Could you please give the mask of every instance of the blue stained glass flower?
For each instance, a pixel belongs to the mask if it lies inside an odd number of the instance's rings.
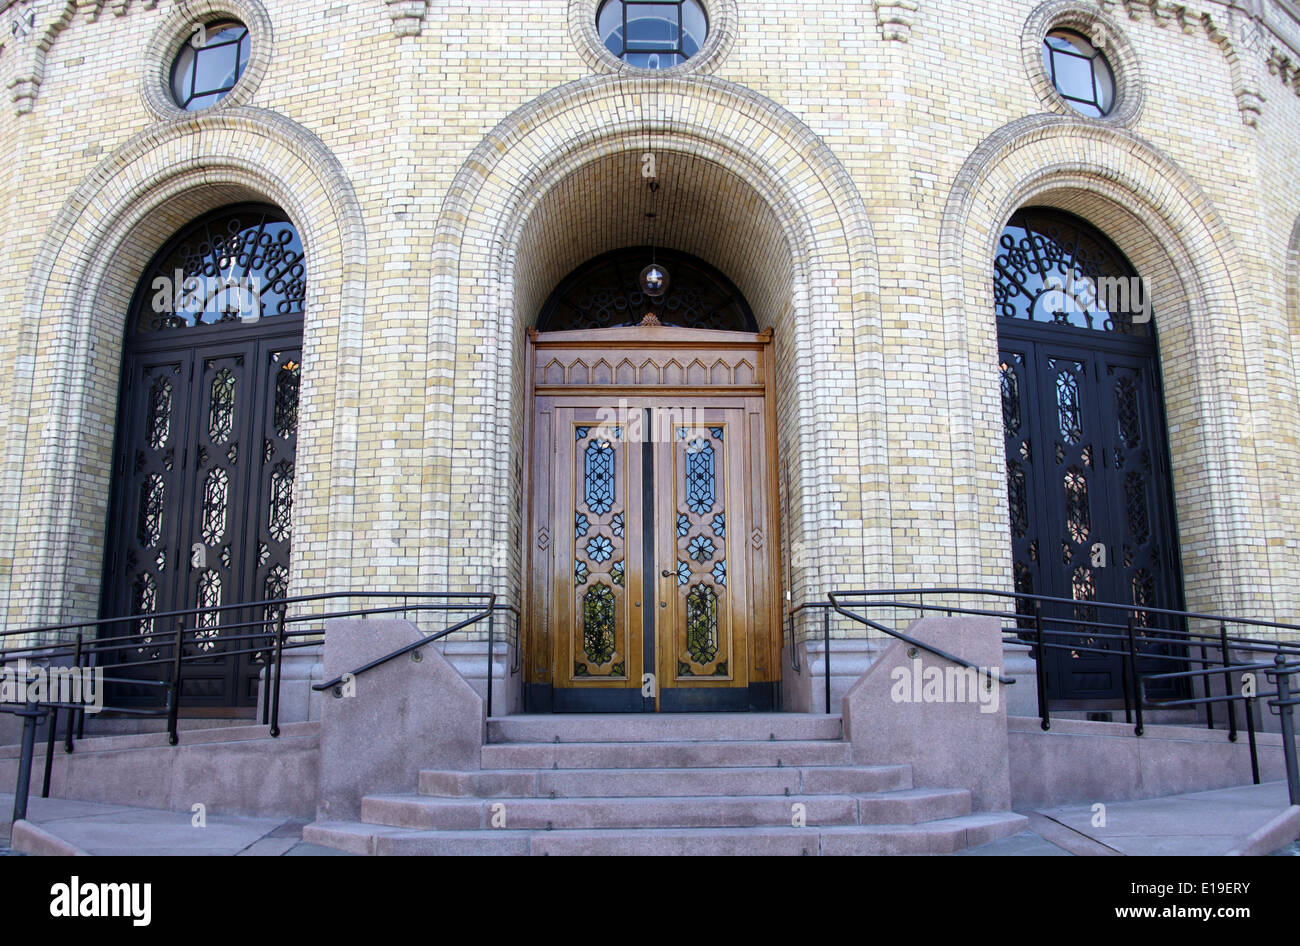
[[[687,451],[685,476],[686,482],[686,504],[688,509],[697,515],[702,515],[712,510],[715,504],[715,454],[712,446],[701,439],[691,443]]]
[[[615,454],[613,448],[606,442],[602,444],[592,440],[584,454],[585,470],[584,499],[589,510],[596,515],[603,515],[612,509],[615,499]]]
[[[575,562],[575,585],[584,585],[587,583],[589,572],[587,565],[580,561]]]
[[[622,587],[625,582],[625,563],[620,562],[615,564],[611,568],[611,576],[616,585]]]
[[[587,516],[578,512],[575,516],[575,537],[585,537],[588,532],[590,524]]]
[[[677,534],[679,538],[684,537],[689,533],[690,527],[690,518],[683,514],[679,514],[677,521]]]
[[[712,571],[713,578],[720,586],[726,586],[726,561],[722,560],[716,563]]]
[[[612,556],[613,546],[609,539],[602,535],[598,535],[589,540],[586,546],[587,555],[594,563],[601,563],[609,560]]]
[[[713,427],[709,429],[712,437],[718,440],[724,440],[724,429],[720,427]]]
[[[612,528],[614,536],[620,538],[624,538],[625,524],[625,518],[623,513],[619,513],[612,519]]]
[[[690,558],[700,563],[711,560],[717,550],[712,540],[705,536],[696,536],[690,541],[687,552]]]
[[[679,560],[677,568],[677,575],[679,587],[688,584],[690,577],[690,568],[687,563]]]
[[[586,427],[578,427],[575,429],[576,441],[581,441],[587,438],[590,433],[590,428]]]
[[[726,533],[725,520],[725,514],[720,513],[714,517],[712,524],[712,528],[715,535],[720,538],[725,538]]]

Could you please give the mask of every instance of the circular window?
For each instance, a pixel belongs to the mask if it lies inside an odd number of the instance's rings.
[[[679,65],[699,52],[708,34],[708,23],[705,11],[698,0],[678,0],[674,2],[658,2],[654,0],[605,0],[597,11],[597,31],[602,42],[612,54],[633,66],[650,69],[666,69]]]
[[[1049,32],[1044,40],[1042,50],[1043,64],[1057,92],[1076,111],[1089,117],[1100,118],[1109,115],[1115,103],[1115,79],[1110,65],[1104,54],[1085,37],[1072,31],[1059,29]]]
[[[249,30],[238,21],[221,21],[201,26],[190,35],[177,55],[172,68],[171,88],[174,99],[183,110],[194,111],[213,105],[233,89],[249,63],[250,53]]]

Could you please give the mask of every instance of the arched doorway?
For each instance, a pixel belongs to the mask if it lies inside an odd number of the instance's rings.
[[[601,255],[569,274],[547,301],[529,344],[530,421],[527,501],[529,525],[527,710],[576,712],[739,711],[773,709],[780,676],[773,454],[774,428],[768,407],[772,381],[771,332],[756,333],[748,304],[730,280],[695,256],[660,250],[656,261],[672,275],[669,291],[657,300],[639,291],[637,279],[650,251],[632,248]]]
[[[176,234],[151,261],[133,299],[126,333],[102,599],[102,616],[145,615],[192,608],[205,609],[284,596],[288,590],[305,288],[305,260],[297,231],[282,211],[268,204],[230,206],[197,220]],[[182,701],[195,707],[236,707],[256,705],[259,656],[248,642],[227,641],[225,627],[266,616],[251,609],[201,611],[185,625],[196,629],[186,653],[210,658],[187,667]],[[105,636],[138,635],[139,641],[118,657],[123,661],[153,661],[161,651],[150,645],[174,630],[175,622],[145,616],[127,624],[106,625]],[[124,705],[157,697],[145,688],[122,685],[112,700]],[[139,676],[158,678],[159,666],[143,666]]]
[[[1128,260],[1102,233],[1079,217],[1049,208],[1025,208],[1014,215],[1001,236],[994,265],[1009,514],[1015,591],[1068,599],[1182,609],[1182,597],[1170,470],[1155,326],[1146,289]],[[1090,650],[1120,650],[1118,643],[1085,636],[1078,638],[1078,650],[1050,649],[1046,655],[1049,695],[1056,700],[1111,700],[1123,696],[1122,657]],[[1080,605],[1044,608],[1044,617],[1125,625],[1126,613]],[[1160,623],[1140,612],[1132,612],[1140,634]],[[1156,672],[1169,667],[1156,659],[1139,668]]]

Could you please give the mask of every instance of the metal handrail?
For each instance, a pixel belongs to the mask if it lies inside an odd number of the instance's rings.
[[[981,668],[963,659],[920,641],[904,633],[849,611],[838,600],[843,597],[862,597],[862,592],[830,592],[828,597],[837,612],[859,623],[903,641],[914,647],[984,675],[991,681],[995,676],[991,668]],[[997,682],[1003,685],[1014,685],[1015,680],[996,673]]]
[[[514,633],[508,640],[516,648],[510,675],[519,673],[519,609],[510,604],[497,604],[495,592],[458,592],[344,591],[30,627],[0,631],[0,664],[17,656],[46,662],[70,659],[68,667],[78,670],[95,669],[99,680],[164,690],[164,705],[158,707],[102,706],[102,710],[129,716],[166,717],[169,744],[179,743],[178,718],[185,665],[218,657],[260,654],[264,670],[263,722],[272,737],[278,737],[282,661],[284,651],[317,646],[324,627],[292,630],[290,625],[415,611],[450,612],[471,610],[481,602],[487,605],[475,614],[390,655],[371,662],[358,673],[489,618],[498,610],[510,611],[516,618]],[[0,711],[24,717],[23,745],[13,819],[25,818],[35,730],[38,720],[50,716],[43,793],[48,798],[54,741],[61,709],[66,712],[65,753],[74,751],[74,730],[83,737],[86,705],[46,699],[16,704],[0,704]],[[217,653],[185,653],[210,627],[198,625],[199,616],[242,610],[261,611],[266,617],[221,626],[222,642],[243,645]],[[290,606],[346,598],[368,600],[383,598],[404,599],[397,605],[309,613],[289,614]],[[149,644],[142,644],[141,634],[85,639],[87,630],[110,628],[124,622],[161,622],[176,618],[176,628],[151,632]],[[170,671],[166,680],[104,676],[105,671],[167,665]],[[36,635],[67,635],[75,632],[75,639],[5,648],[6,639],[28,639]],[[153,653],[142,660],[113,659],[116,654],[145,646]],[[489,653],[489,708],[493,655]],[[241,635],[228,631],[262,629]]]
[[[1297,762],[1293,713],[1300,700],[1293,695],[1290,677],[1300,673],[1300,661],[1289,662],[1280,651],[1271,662],[1239,664],[1221,668],[1150,675],[1142,683],[1142,696],[1150,705],[1164,707],[1204,705],[1208,707],[1225,702],[1231,707],[1238,699],[1244,703],[1254,784],[1260,784],[1258,756],[1252,709],[1255,700],[1263,699],[1269,707],[1278,711],[1282,733],[1282,746],[1287,777],[1289,797],[1292,805],[1300,805],[1300,767]],[[1149,680],[1169,681],[1204,677],[1209,693],[1209,674],[1226,673],[1230,679],[1232,673],[1247,673],[1258,670],[1276,678],[1278,690],[1272,692],[1234,693],[1230,685],[1224,695],[1193,698],[1168,699],[1147,696],[1145,687]]]
[[[488,599],[488,606],[480,612],[441,631],[407,644],[328,681],[312,685],[313,690],[322,691],[339,686],[349,677],[355,678],[398,657],[416,650],[475,624],[492,616],[495,603],[495,594],[488,593],[482,596]]]
[[[1229,741],[1237,741],[1236,701],[1244,700],[1253,778],[1258,785],[1259,773],[1252,700],[1232,694],[1232,674],[1242,668],[1260,666],[1234,663],[1231,650],[1272,655],[1276,661],[1300,659],[1300,641],[1269,639],[1227,633],[1230,623],[1287,632],[1300,631],[1300,626],[1262,619],[1168,609],[1126,603],[1087,601],[979,588],[912,588],[840,593],[843,597],[857,597],[856,606],[995,617],[1013,624],[1003,630],[1005,643],[1030,643],[1039,656],[1052,649],[1121,656],[1125,719],[1134,724],[1135,736],[1144,735],[1143,707],[1206,706],[1206,727],[1215,729],[1213,705],[1226,704]],[[1149,681],[1170,682],[1203,679],[1206,697],[1165,699],[1146,695]],[[926,596],[980,596],[1014,601],[1015,611],[923,602]],[[1044,616],[1044,604],[1088,608],[1125,614],[1124,625],[1085,617]],[[1050,708],[1046,688],[1046,661],[1038,657],[1035,668],[1041,728],[1050,730]],[[1164,661],[1198,669],[1164,672],[1142,671],[1139,661]],[[1217,633],[1187,630],[1190,621],[1218,624]],[[1217,677],[1223,679],[1227,696],[1212,697],[1211,683]],[[1147,626],[1161,617],[1176,619],[1177,628]],[[1185,653],[1161,653],[1153,648],[1184,647]],[[1088,646],[1078,638],[1084,637],[1103,646]],[[1105,642],[1119,643],[1119,647],[1105,647]],[[1199,658],[1189,651],[1199,646]],[[1103,628],[1123,633],[1106,633]]]

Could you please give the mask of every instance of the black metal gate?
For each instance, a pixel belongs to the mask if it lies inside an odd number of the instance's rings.
[[[301,298],[286,290],[283,272],[301,265],[301,249],[278,238],[288,225],[279,214],[263,208],[245,208],[202,223],[179,238],[188,270],[203,274],[205,260],[216,260],[222,273],[235,269],[267,275],[266,317],[237,318],[231,310],[205,315],[203,309],[152,320],[136,317],[125,355],[103,590],[103,616],[145,615],[134,621],[105,626],[102,636],[139,635],[118,660],[154,660],[176,627],[172,620],[147,616],[172,610],[201,609],[186,621],[197,632],[187,638],[187,654],[201,659],[186,669],[183,702],[190,706],[255,706],[259,656],[228,651],[247,650],[247,643],[225,641],[226,627],[266,617],[253,607],[220,612],[201,610],[284,596],[288,591],[302,337]],[[123,683],[110,699],[121,706],[156,698],[156,693]],[[165,678],[165,666],[140,667],[138,677]],[[159,255],[164,262],[178,253],[175,246]]]
[[[1108,311],[1098,303],[1096,285],[1109,273],[1133,279],[1126,261],[1086,224],[1064,214],[1021,213],[1009,225],[998,264],[1000,373],[1015,591],[1071,599],[1080,603],[1044,609],[1049,626],[1062,620],[1083,622],[1077,650],[1051,649],[1047,654],[1049,695],[1056,700],[1108,700],[1123,697],[1123,662],[1119,654],[1091,653],[1091,649],[1120,651],[1123,644],[1090,636],[1087,631],[1123,634],[1131,617],[1140,637],[1160,638],[1159,630],[1183,632],[1186,628],[1136,612],[1090,607],[1089,600],[1181,610],[1181,582],[1156,342],[1147,313]],[[1060,288],[1070,279],[1090,280],[1095,291],[1071,312],[1047,312],[1048,320],[1034,321],[1049,291],[1074,306],[1076,302]],[[1159,672],[1170,667],[1165,660],[1139,661],[1140,672]],[[1179,645],[1143,645],[1153,653],[1173,653]],[[1041,278],[1050,273],[1061,277],[1060,283]]]

